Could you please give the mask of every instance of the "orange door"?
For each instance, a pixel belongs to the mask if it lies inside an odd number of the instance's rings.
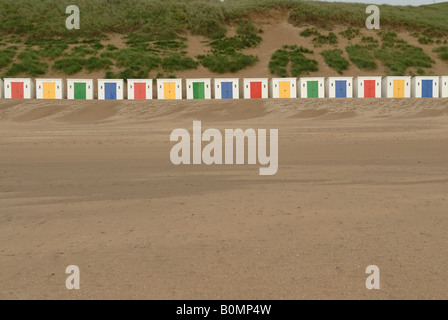
[[[291,98],[290,82],[288,81],[280,81],[279,84],[279,97],[282,98]]]
[[[46,99],[55,99],[56,97],[55,87],[55,83],[53,82],[44,82],[43,85],[43,98]]]

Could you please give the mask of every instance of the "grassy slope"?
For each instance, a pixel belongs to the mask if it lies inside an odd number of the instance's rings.
[[[349,25],[363,29],[367,16],[365,12],[366,4],[329,3],[294,0],[227,0],[223,2],[216,0],[88,0],[3,0],[0,4],[0,35],[2,42],[12,43],[14,38],[31,39],[35,42],[50,37],[61,37],[63,42],[71,43],[88,38],[101,39],[101,35],[106,35],[113,32],[124,34],[144,32],[150,41],[165,40],[177,40],[184,35],[186,31],[214,39],[223,37],[229,24],[238,23],[252,13],[277,8],[283,8],[289,12],[289,21],[294,25],[299,26],[307,24],[323,29],[332,30],[335,25]],[[420,33],[444,39],[448,36],[448,3],[417,7],[403,7],[381,6],[381,27]],[[81,30],[66,30],[65,25],[65,8],[74,3],[79,6],[81,13]],[[25,61],[32,66],[33,61],[31,58]],[[145,50],[152,48],[149,42]],[[53,62],[43,59],[51,66]],[[163,56],[165,51],[158,51]],[[181,50],[179,58],[183,59]],[[25,68],[24,73],[30,72]],[[235,55],[242,54],[236,51]]]

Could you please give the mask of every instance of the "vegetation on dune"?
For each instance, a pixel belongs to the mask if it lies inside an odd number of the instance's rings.
[[[390,74],[404,74],[412,69],[422,73],[434,63],[421,48],[408,44],[392,33],[381,32],[381,42],[371,37],[364,37],[359,31],[365,27],[365,4],[291,0],[197,0],[79,0],[75,3],[71,0],[1,0],[0,5],[0,71],[3,76],[14,76],[22,73],[31,76],[43,75],[49,70],[56,70],[68,75],[83,71],[105,70],[107,76],[146,77],[152,72],[169,75],[173,72],[197,68],[199,63],[214,72],[234,72],[253,65],[258,61],[258,57],[244,53],[246,49],[256,47],[261,41],[262,34],[250,20],[255,16],[269,17],[275,7],[289,13],[289,22],[296,26],[307,26],[301,35],[312,38],[315,47],[330,45],[337,48],[338,35],[349,40],[358,39],[356,43],[345,48],[353,64],[362,69],[372,70],[379,61],[387,67]],[[441,46],[435,49],[440,59],[447,61],[446,47],[448,32],[448,3],[416,7],[379,6],[381,11],[381,30],[411,31],[420,44]],[[312,72],[318,67],[302,52],[283,48],[274,54],[269,67],[274,74],[282,75]],[[210,51],[193,58],[187,56],[185,36],[187,32],[208,37]],[[65,26],[65,7],[76,3],[81,13],[81,30],[68,30]],[[325,61],[340,73],[350,65],[338,50],[324,50]],[[102,42],[112,33],[127,35],[125,49]],[[237,26],[237,35],[226,37],[228,25]],[[335,25],[345,25],[347,29],[336,35],[333,31]],[[112,66],[116,73],[111,71]]]
[[[343,52],[342,50],[338,49],[332,49],[330,50],[326,50],[321,53],[325,60],[328,65],[329,66],[334,69],[340,74],[343,74],[343,71],[348,69],[349,65],[349,61],[342,56]]]
[[[340,35],[349,40],[351,40],[360,35],[360,29],[358,28],[354,28],[350,26],[347,29],[339,33]]]
[[[19,74],[24,73],[34,77],[45,74],[48,68],[48,64],[40,61],[39,52],[35,50],[27,48],[26,50],[18,54],[18,61],[13,63],[10,67],[6,72],[4,76],[7,77],[13,77]]]
[[[10,46],[12,47],[8,47],[2,50],[0,50],[0,68],[3,68],[7,66],[12,62],[14,57],[16,56],[18,48],[17,46]]]
[[[255,47],[260,43],[262,39],[259,35],[262,31],[256,29],[252,22],[243,19],[238,25],[235,36],[231,37],[223,37],[210,42],[211,51],[208,53],[197,57],[203,66],[215,73],[236,72],[254,64],[258,61],[258,57],[242,53],[241,51],[247,48]]]
[[[338,40],[337,35],[332,32],[329,32],[328,35],[324,35],[319,32],[316,28],[308,28],[306,29],[300,33],[301,36],[306,37],[314,36],[313,41],[314,47],[320,47],[325,44],[334,45],[338,43]]]
[[[286,45],[279,49],[274,52],[269,63],[269,68],[271,73],[281,77],[286,77],[290,75],[295,77],[312,72],[318,71],[318,61],[306,57],[304,53],[312,55],[313,51],[303,47],[299,47],[295,45],[290,46]],[[290,72],[287,71],[289,65],[290,67]]]
[[[93,1],[85,0],[76,1],[82,15],[81,29],[75,33],[65,28],[65,7],[73,4],[73,0],[49,0],[41,1],[19,0],[3,0],[0,4],[0,34],[19,34],[41,38],[50,35],[72,37],[76,34],[81,37],[95,37],[101,34],[116,32],[122,34],[139,31],[149,34],[155,39],[175,39],[177,35],[187,30],[193,33],[211,38],[224,38],[227,23],[231,23],[248,17],[249,11],[266,12],[273,8],[281,8],[291,10],[290,22],[297,25],[310,24],[318,27],[331,28],[336,24],[348,25],[359,28],[364,27],[366,17],[365,4],[343,3],[326,3],[315,1],[287,0],[228,0],[224,2],[212,0],[100,0]],[[384,5],[380,6],[382,27],[400,28],[424,33],[428,36],[447,36],[448,30],[446,19],[448,12],[448,5],[444,3],[419,7],[397,7]]]
[[[358,44],[346,47],[346,50],[349,56],[350,61],[352,61],[359,69],[364,70],[372,71],[377,69],[377,64],[375,60],[375,56],[374,55],[368,46],[364,46]]]
[[[382,47],[374,51],[375,57],[381,60],[382,62],[389,70],[389,75],[404,75],[409,68],[416,68],[420,75],[424,73],[424,68],[431,68],[434,62],[421,48],[410,45],[405,41],[398,38],[396,33],[388,31],[382,34]]]
[[[442,46],[435,49],[434,48],[434,52],[438,53],[439,58],[444,61],[448,62],[448,47],[446,46]]]

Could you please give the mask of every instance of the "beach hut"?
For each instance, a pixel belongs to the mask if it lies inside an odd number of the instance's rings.
[[[182,99],[182,79],[157,79],[157,87],[158,99]]]
[[[271,98],[297,98],[296,78],[272,78],[271,81],[270,90],[270,94]]]
[[[353,98],[353,77],[329,77],[326,81],[326,96],[329,98]]]
[[[98,79],[98,100],[123,100],[123,95],[124,81],[121,79]]]
[[[411,93],[412,97],[419,98],[439,98],[439,88],[440,82],[439,84],[440,77],[436,76],[417,76],[412,78],[411,83]]]
[[[145,100],[152,99],[153,97],[153,89],[152,85],[153,81],[152,79],[128,79],[127,82],[127,96],[129,100]]]
[[[382,97],[387,98],[411,98],[411,76],[388,76],[382,80]]]
[[[237,78],[216,78],[218,79],[214,79],[214,87],[215,99],[239,99],[239,79]]]
[[[3,98],[4,96],[4,83],[2,79],[0,79],[0,98]]]
[[[300,78],[298,82],[298,87],[299,97],[302,98],[324,98],[325,96],[325,78],[323,77],[303,77],[305,78]]]
[[[205,78],[201,79],[187,79],[186,82],[186,87],[187,99],[211,99],[211,79],[209,78]]]
[[[94,91],[94,84],[92,79],[67,79],[67,99],[72,100],[92,100]]]
[[[42,79],[36,79],[36,99],[61,99],[65,98],[64,83],[62,79],[46,79],[40,78]]]
[[[244,78],[243,80],[244,92],[244,98],[247,99],[255,99],[268,98],[268,79],[266,78]]]
[[[29,78],[4,78],[4,97],[7,99],[29,99],[34,98],[35,94],[33,81]]]
[[[440,97],[443,98],[448,98],[448,76],[442,76],[440,79],[440,86],[439,84],[440,92]]]
[[[360,76],[355,79],[353,88],[354,92],[354,96],[357,98],[381,98],[381,86],[382,76]]]

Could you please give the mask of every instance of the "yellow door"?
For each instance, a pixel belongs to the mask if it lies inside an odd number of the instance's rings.
[[[290,86],[290,82],[286,81],[280,81],[279,84],[279,97],[282,98],[291,98]]]
[[[53,82],[44,82],[43,85],[43,98],[46,99],[54,99],[56,98],[55,91],[55,83]]]
[[[403,80],[394,80],[394,98],[404,98],[405,96],[405,81]]]
[[[168,82],[164,83],[164,99],[176,99],[176,84],[173,82]]]

